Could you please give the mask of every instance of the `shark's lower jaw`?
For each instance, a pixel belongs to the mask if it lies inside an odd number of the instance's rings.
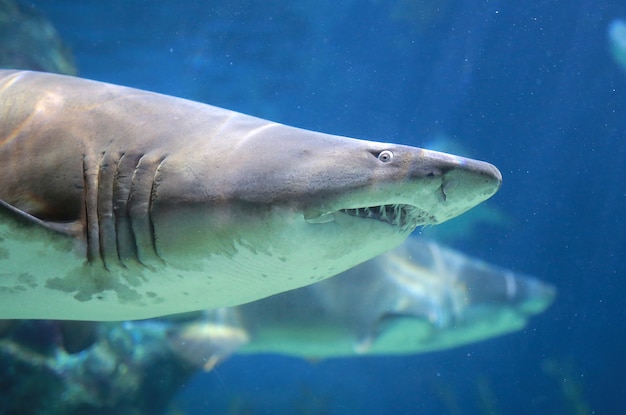
[[[401,232],[411,231],[417,227],[417,226],[436,222],[436,219],[431,215],[415,206],[403,204],[388,204],[378,206],[350,209],[341,209],[339,211],[352,216],[368,219],[378,220],[389,224],[393,226],[397,226]]]

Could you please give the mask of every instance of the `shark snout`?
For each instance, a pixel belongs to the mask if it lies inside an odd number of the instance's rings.
[[[437,190],[438,206],[435,212],[436,223],[440,223],[459,215],[491,197],[498,191],[502,182],[502,176],[499,170],[492,164],[481,161],[433,151],[424,150],[424,157],[429,160],[428,164],[433,169],[425,173],[441,177],[441,183]]]

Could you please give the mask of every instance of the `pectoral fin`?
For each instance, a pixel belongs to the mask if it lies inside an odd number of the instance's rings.
[[[63,222],[51,222],[42,220],[7,203],[0,199],[0,250],[2,250],[3,245],[11,243],[12,240],[23,244],[29,241],[39,243],[43,242],[55,245],[61,243],[65,245],[78,243],[84,250],[84,246],[83,226],[81,221]]]

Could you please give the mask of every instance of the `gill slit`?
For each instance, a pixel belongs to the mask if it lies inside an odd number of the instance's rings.
[[[159,253],[157,248],[156,239],[155,227],[153,219],[152,214],[153,203],[156,196],[155,193],[156,188],[157,176],[161,167],[167,158],[167,154],[160,159],[154,172],[152,177],[151,186],[148,202],[148,216],[150,235],[150,239],[152,243],[153,250],[155,254],[161,261],[165,262]]]
[[[111,200],[113,217],[114,219],[115,243],[115,249],[119,263],[123,268],[127,268],[122,253],[122,247],[120,239],[121,235],[120,236],[121,219],[118,211],[120,208],[116,201],[118,194],[118,187],[120,179],[120,170],[126,156],[126,153],[122,152],[119,156],[116,163],[115,172],[113,177],[111,193],[112,195]],[[128,195],[125,201],[121,206],[124,210],[123,214],[127,214]],[[134,242],[134,235],[130,234]],[[136,250],[134,253],[136,259]]]
[[[84,235],[86,247],[87,260],[91,263],[95,262],[100,255],[99,230],[97,214],[97,173],[94,172],[94,167],[97,172],[97,164],[94,165],[93,161],[87,154],[83,154],[83,191],[84,209],[83,213],[84,217]]]
[[[154,184],[156,172],[166,156],[157,157],[147,154],[141,155],[133,172],[130,188],[128,206],[130,229],[134,236],[135,246],[138,261],[143,265],[147,267],[160,263],[164,263],[163,259],[158,255],[154,238],[154,226],[150,212],[154,190]]]

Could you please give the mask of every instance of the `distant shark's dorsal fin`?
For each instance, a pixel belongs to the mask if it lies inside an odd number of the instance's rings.
[[[11,205],[0,199],[0,222],[6,219],[8,220],[12,220],[24,226],[36,225],[53,232],[81,240],[84,239],[83,233],[84,235],[83,225],[80,220],[69,222],[55,222],[45,221],[38,218]]]

